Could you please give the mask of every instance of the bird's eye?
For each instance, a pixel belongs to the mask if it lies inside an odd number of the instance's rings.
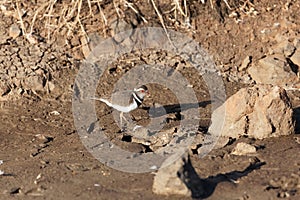
[[[146,90],[141,90],[142,93],[146,92],[144,91]]]

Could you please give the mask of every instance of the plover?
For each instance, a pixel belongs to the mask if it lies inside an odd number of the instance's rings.
[[[126,122],[127,121],[125,117],[124,118],[123,113],[128,113],[138,108],[143,102],[145,96],[149,95],[148,88],[144,85],[143,85],[137,88],[134,88],[133,92],[132,90],[129,97],[125,97],[123,96],[117,97],[120,103],[121,102],[126,102],[118,104],[107,100],[102,98],[92,98],[93,100],[97,100],[103,102],[110,107],[111,107],[121,112],[120,115],[120,123],[122,127],[122,120],[123,118]],[[123,98],[127,98],[129,100],[127,100]]]

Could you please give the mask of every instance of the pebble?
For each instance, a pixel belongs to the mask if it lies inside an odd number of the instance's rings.
[[[21,192],[21,188],[19,187],[14,187],[13,189],[12,187],[9,193],[12,194],[17,194]]]
[[[252,145],[242,142],[238,143],[234,149],[231,153],[231,154],[236,155],[247,155],[251,154],[256,153],[256,148]]]
[[[14,24],[10,26],[9,31],[9,37],[13,38],[14,39],[18,37],[21,33],[21,31],[18,25]]]
[[[251,57],[249,56],[247,56],[243,61],[241,65],[238,69],[239,71],[243,71],[244,70],[248,67],[251,62]]]

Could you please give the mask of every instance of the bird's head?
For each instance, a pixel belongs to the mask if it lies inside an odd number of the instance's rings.
[[[144,97],[149,95],[150,94],[147,87],[144,85],[143,85],[135,89],[134,90],[134,91],[136,94],[140,99],[144,99]]]

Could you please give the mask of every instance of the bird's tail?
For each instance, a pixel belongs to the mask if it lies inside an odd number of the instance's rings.
[[[112,105],[108,100],[101,98],[93,97],[89,99],[100,101],[103,102],[109,106],[112,107]]]

